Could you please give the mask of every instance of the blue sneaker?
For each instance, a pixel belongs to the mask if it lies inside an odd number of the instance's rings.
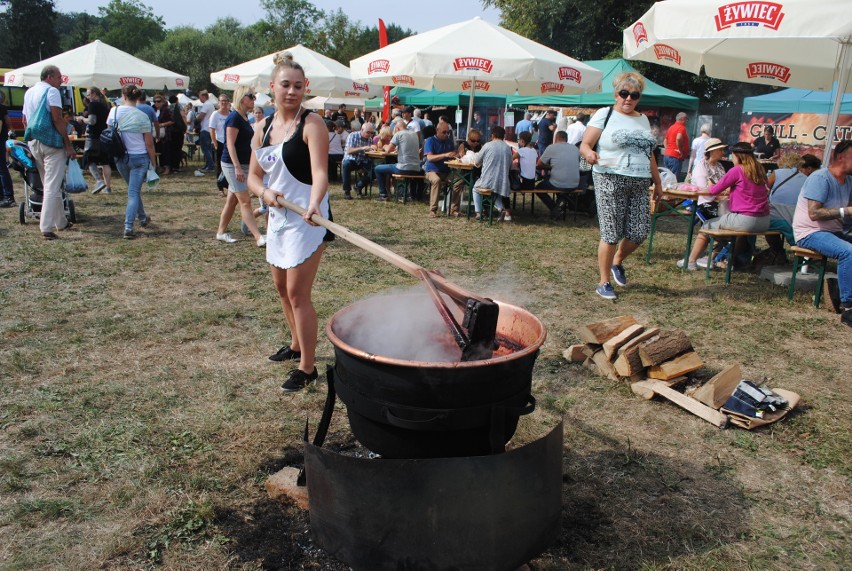
[[[627,280],[626,275],[624,269],[622,265],[612,265],[611,270],[611,274],[614,282],[621,287],[625,287],[627,284]]]
[[[597,286],[595,292],[601,297],[605,299],[612,300],[618,299],[610,282],[607,282],[602,285]]]

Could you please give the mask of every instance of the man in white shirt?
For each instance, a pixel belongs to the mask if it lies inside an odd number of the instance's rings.
[[[61,72],[55,65],[48,65],[43,68],[40,75],[41,81],[26,91],[22,110],[23,120],[26,129],[25,138],[32,153],[43,185],[43,196],[40,217],[40,229],[45,239],[51,240],[59,238],[54,231],[64,229],[70,226],[65,216],[62,194],[62,183],[66,173],[66,160],[77,156],[67,133],[67,123],[62,114],[61,96],[58,89],[62,82]]]
[[[575,122],[568,126],[566,130],[567,138],[567,143],[579,146],[578,145],[582,140],[586,130],[586,123],[588,120],[588,115],[584,113],[579,113],[576,117]]]
[[[211,136],[209,130],[210,119],[214,111],[214,104],[210,99],[207,91],[203,90],[199,92],[199,99],[202,103],[197,113],[197,120],[199,124],[198,143],[204,157],[205,163],[203,167],[195,172],[196,174],[210,172],[215,170],[213,146]]]

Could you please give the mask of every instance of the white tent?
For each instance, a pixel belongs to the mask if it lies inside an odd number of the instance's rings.
[[[370,98],[380,94],[380,90],[367,84],[353,81],[348,67],[336,61],[299,44],[281,51],[289,51],[293,56],[294,60],[304,68],[307,82],[305,92],[306,96],[326,96],[354,98]],[[268,90],[274,65],[273,60],[275,52],[243,63],[229,68],[211,73],[209,78],[213,84],[222,89],[233,90],[239,85],[249,85],[258,90]]]
[[[149,63],[97,40],[91,43],[29,65],[5,73],[5,84],[15,86],[31,86],[40,81],[41,70],[47,65],[55,65],[62,71],[62,85],[93,86],[110,89],[118,89],[128,84],[134,84],[147,89],[185,90],[188,86],[190,78]]]

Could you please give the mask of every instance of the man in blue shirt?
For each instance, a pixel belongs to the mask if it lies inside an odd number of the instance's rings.
[[[430,191],[430,218],[436,218],[438,214],[438,204],[441,187],[446,186],[449,175],[449,167],[445,164],[447,160],[456,158],[456,153],[453,147],[453,143],[449,137],[449,126],[444,123],[439,123],[435,135],[427,139],[424,146],[424,155],[426,156],[425,175],[431,186]],[[459,207],[456,202],[453,207],[452,214],[458,216]]]
[[[518,122],[515,128],[515,132],[516,136],[523,132],[527,132],[532,133],[533,129],[533,125],[531,121],[531,113],[525,112],[524,119]]]
[[[539,135],[537,145],[540,157],[547,148],[547,147],[553,143],[553,137],[556,125],[555,124],[556,110],[547,110],[544,118],[539,122],[538,129]]]
[[[362,124],[359,131],[354,131],[348,135],[345,145],[345,152],[342,163],[342,171],[344,199],[352,199],[351,192],[351,176],[353,171],[361,169],[364,173],[356,184],[356,190],[360,198],[363,189],[369,184],[370,176],[370,161],[365,152],[373,149],[372,138],[376,132],[372,123],[368,122]]]

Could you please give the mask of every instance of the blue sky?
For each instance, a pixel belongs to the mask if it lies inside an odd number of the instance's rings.
[[[421,5],[416,16],[408,15],[405,8],[416,5],[409,3],[389,2],[385,0],[358,0],[347,2],[336,0],[313,0],[313,4],[323,10],[330,11],[341,8],[353,19],[369,25],[376,24],[379,17],[383,18],[386,24],[395,23],[403,28],[408,28],[418,32],[423,32],[446,25],[479,16],[495,24],[499,22],[499,11],[492,9],[484,11],[479,0],[429,0],[429,11],[423,10]],[[155,13],[164,19],[168,28],[184,25],[191,25],[197,28],[204,28],[220,17],[231,16],[246,24],[254,23],[265,15],[258,0],[178,0],[141,0],[142,3],[152,8]],[[97,16],[99,7],[107,5],[109,0],[55,0],[56,10],[62,12],[86,12]]]

